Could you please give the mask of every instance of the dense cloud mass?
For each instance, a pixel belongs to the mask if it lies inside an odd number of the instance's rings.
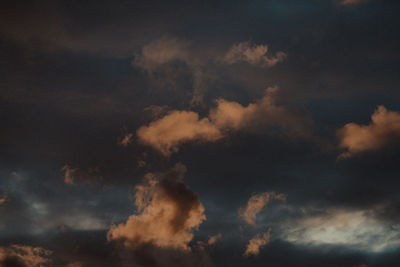
[[[378,107],[371,116],[371,123],[367,125],[361,125],[354,123],[349,123],[337,131],[337,133],[339,140],[339,147],[347,150],[339,156],[344,158],[349,157],[362,152],[370,150],[377,150],[387,145],[395,143],[400,141],[400,112],[389,111],[383,106],[378,106]]]
[[[102,1],[45,1],[3,0],[0,6],[0,116],[2,124],[0,134],[0,266],[55,267],[168,267],[182,266],[203,267],[396,267],[400,266],[400,178],[400,50],[398,0],[316,0],[210,1],[198,0]]]
[[[125,246],[135,248],[143,246],[147,244],[151,244],[161,248],[168,248],[186,250],[190,249],[188,244],[193,238],[193,230],[197,229],[204,219],[205,221],[204,208],[200,202],[197,195],[193,192],[182,182],[183,176],[186,170],[185,166],[181,164],[177,164],[174,169],[164,174],[147,174],[145,178],[145,183],[135,187],[135,203],[138,209],[138,214],[131,215],[125,223],[112,226],[108,233],[108,240],[122,240]]]

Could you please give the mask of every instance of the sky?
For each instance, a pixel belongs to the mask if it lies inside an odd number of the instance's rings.
[[[400,39],[398,34],[400,2],[393,0],[284,0],[60,1],[6,1],[0,4],[0,266],[50,267],[167,266],[376,267],[400,265],[400,197],[399,193],[400,139]]]

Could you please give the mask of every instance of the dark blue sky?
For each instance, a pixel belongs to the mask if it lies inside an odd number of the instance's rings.
[[[400,2],[392,0],[343,1],[337,0],[313,0],[203,1],[5,1],[0,7],[0,266],[11,266],[364,266],[399,266],[400,232],[399,164],[400,118],[400,39],[398,35]],[[241,213],[252,196],[265,197],[253,225],[247,223]],[[51,251],[51,255],[39,254],[34,263],[15,248],[14,244],[27,246],[27,250],[38,247]],[[144,209],[137,205],[139,184],[150,196]],[[250,240],[266,241],[248,257],[243,256]],[[119,237],[111,236],[112,228],[126,224]],[[221,235],[216,244],[207,244],[208,237]],[[286,195],[286,202],[273,198],[274,194]],[[168,217],[168,207],[173,207],[174,214]],[[150,176],[156,181],[152,188]]]

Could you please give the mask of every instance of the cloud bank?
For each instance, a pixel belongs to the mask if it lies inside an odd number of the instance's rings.
[[[46,266],[52,261],[49,257],[52,253],[52,251],[44,249],[40,247],[34,247],[22,245],[18,245],[14,244],[7,247],[0,247],[0,266],[18,266],[37,267]]]

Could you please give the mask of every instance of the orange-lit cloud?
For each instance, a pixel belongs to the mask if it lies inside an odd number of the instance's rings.
[[[270,239],[271,228],[269,228],[268,231],[262,234],[259,234],[250,240],[243,255],[244,257],[248,257],[252,255],[255,256],[259,254],[261,248],[268,244]]]
[[[266,193],[256,194],[250,197],[246,206],[240,208],[239,211],[239,216],[243,218],[246,222],[247,223],[251,225],[255,225],[256,217],[257,214],[260,213],[263,208],[268,205],[269,201],[273,199],[279,201],[286,202],[287,196],[284,194],[277,194],[274,192],[264,192]]]
[[[180,145],[187,142],[194,141],[215,141],[219,139],[223,136],[219,129],[206,118],[200,119],[197,113],[189,111],[172,111],[162,118],[151,123],[147,126],[140,127],[136,132],[140,142],[149,145],[158,150],[165,155],[169,155],[174,152],[177,152]]]
[[[212,236],[209,238],[207,243],[209,244],[207,245],[212,245],[216,243],[220,240],[222,239],[222,234],[219,233],[219,234]]]
[[[269,49],[267,45],[255,45],[248,42],[243,42],[235,45],[229,50],[225,56],[225,60],[228,64],[232,64],[238,62],[246,62],[253,65],[258,65],[262,67],[271,67],[282,61],[286,59],[287,56],[286,53],[279,51],[275,55],[271,56],[267,55]]]
[[[52,251],[44,249],[40,247],[34,247],[22,245],[11,245],[7,247],[0,247],[0,266],[23,266],[36,267],[47,266],[51,261],[49,257],[52,253]]]
[[[200,119],[198,113],[190,111],[179,111],[175,110],[170,112],[165,116],[152,122],[147,126],[140,127],[137,131],[137,135],[140,142],[151,146],[167,156],[179,150],[179,146],[185,143],[194,141],[207,142],[216,141],[227,135],[231,131],[243,130],[254,131],[259,131],[269,127],[274,128],[278,128],[284,135],[292,137],[312,137],[312,128],[310,122],[289,111],[283,107],[276,104],[274,97],[277,87],[271,87],[266,90],[266,95],[262,98],[254,103],[244,106],[239,103],[222,99],[216,100],[217,106],[211,110],[208,117]]]
[[[345,150],[339,157],[342,158],[350,157],[358,153],[370,150],[377,150],[389,144],[400,140],[400,112],[389,111],[383,106],[379,106],[372,115],[371,118],[371,123],[367,125],[361,125],[354,123],[349,123],[337,131],[337,136],[339,140],[339,147]]]
[[[97,167],[90,168],[89,167],[87,171],[84,171],[78,168],[73,168],[68,165],[64,165],[61,169],[61,172],[64,172],[64,183],[69,185],[84,184],[98,184],[103,178],[101,174],[100,169]]]
[[[204,207],[200,202],[197,194],[190,190],[182,181],[183,176],[186,170],[185,166],[181,164],[177,164],[173,169],[166,173],[162,174],[154,174],[150,173],[145,176],[145,183],[135,186],[135,203],[138,209],[138,213],[130,216],[126,222],[121,224],[112,226],[107,235],[108,241],[117,240],[122,241],[126,248],[139,248],[148,244],[165,249],[176,249],[184,251],[190,250],[188,244],[193,238],[193,230],[197,229],[201,223],[205,220]]]

